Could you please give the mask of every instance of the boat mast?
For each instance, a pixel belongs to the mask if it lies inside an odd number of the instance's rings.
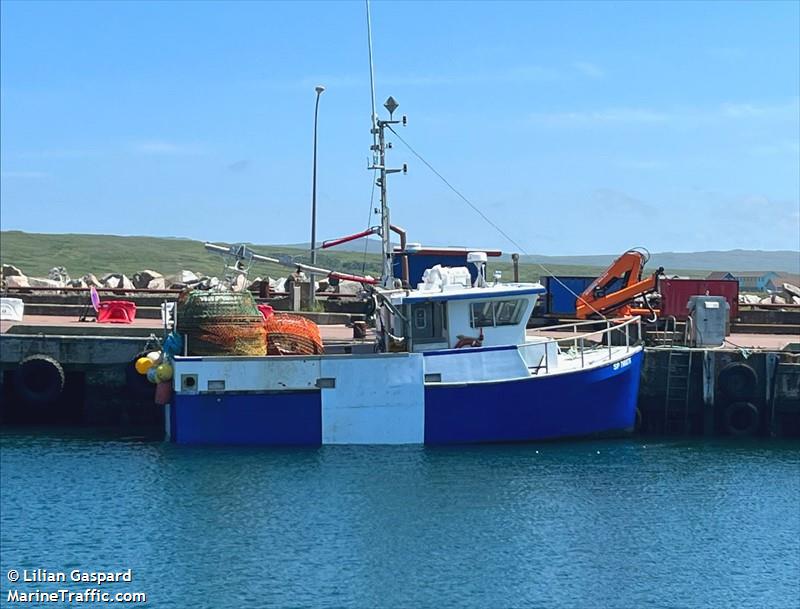
[[[405,164],[399,169],[390,169],[386,167],[386,149],[391,147],[391,143],[385,142],[385,128],[390,125],[399,123],[406,124],[406,117],[402,116],[402,120],[392,120],[391,117],[394,111],[398,106],[397,102],[390,96],[384,105],[390,113],[390,120],[376,119],[376,128],[372,129],[377,132],[377,143],[372,146],[373,150],[377,148],[376,152],[377,160],[369,169],[379,171],[379,176],[376,180],[376,185],[380,187],[381,215],[381,231],[383,266],[381,281],[384,288],[394,288],[393,263],[393,254],[390,237],[390,213],[387,192],[387,176],[392,173],[407,172],[407,165]]]

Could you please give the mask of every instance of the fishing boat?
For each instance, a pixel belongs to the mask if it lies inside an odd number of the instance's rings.
[[[385,105],[391,117],[381,121],[373,111],[373,164],[381,194],[381,224],[371,230],[381,236],[383,268],[381,278],[355,277],[307,265],[295,265],[314,274],[363,281],[374,305],[375,340],[349,353],[249,356],[190,355],[187,346],[173,358],[172,396],[167,407],[167,436],[178,444],[314,445],[329,444],[432,444],[522,442],[614,434],[634,428],[638,389],[643,350],[632,338],[639,336],[639,318],[593,320],[530,332],[525,329],[537,300],[546,290],[538,283],[502,283],[498,274],[487,280],[487,253],[478,251],[468,253],[466,267],[431,266],[413,286],[404,265],[401,277],[395,277],[394,258],[405,253],[393,251],[387,192],[387,176],[400,170],[386,167],[386,131],[402,121],[392,119],[397,103],[390,97]],[[239,246],[229,248],[207,244],[207,249],[231,255],[237,270],[256,260],[281,262]],[[182,321],[178,315],[176,330],[180,335]]]

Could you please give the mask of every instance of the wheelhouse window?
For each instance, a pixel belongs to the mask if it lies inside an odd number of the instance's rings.
[[[470,320],[472,328],[514,325],[519,324],[526,308],[527,304],[527,299],[511,299],[507,300],[471,303],[470,308]]]

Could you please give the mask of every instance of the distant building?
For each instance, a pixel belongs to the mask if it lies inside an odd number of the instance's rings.
[[[781,275],[772,271],[753,271],[731,272],[721,272],[717,271],[709,274],[706,279],[734,279],[738,281],[740,292],[765,292],[775,287],[768,287]],[[782,280],[779,285],[784,282]]]
[[[732,280],[736,278],[731,273],[727,272],[716,271],[709,274],[705,279],[712,280]]]
[[[784,283],[791,284],[800,288],[800,275],[785,273],[779,273],[776,277],[769,280],[766,285],[767,290],[774,291],[782,291],[782,287]]]

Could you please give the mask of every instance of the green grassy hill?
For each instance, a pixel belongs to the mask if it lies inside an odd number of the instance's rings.
[[[129,276],[138,271],[151,269],[167,275],[186,269],[203,274],[219,276],[222,272],[222,258],[205,251],[202,242],[189,239],[77,234],[40,234],[17,231],[2,231],[0,235],[0,262],[17,266],[28,276],[45,276],[53,266],[64,266],[72,277],[79,277],[90,272],[100,276],[107,273],[120,272]],[[366,254],[332,249],[318,255],[318,264],[326,268],[360,274],[366,260],[365,272],[377,276],[380,272],[380,256],[373,253]],[[308,252],[291,246],[249,244],[256,252],[273,257],[289,256],[298,261],[308,262]],[[548,270],[557,275],[598,275],[604,267],[593,265],[546,264]],[[289,273],[290,269],[280,265],[256,263],[251,270],[250,277],[263,276],[280,277]],[[521,281],[532,281],[547,273],[538,264],[520,264]],[[502,271],[504,281],[513,278],[511,262],[495,262],[490,259],[490,273],[496,269]],[[705,271],[669,269],[671,273],[701,277],[705,276]]]

